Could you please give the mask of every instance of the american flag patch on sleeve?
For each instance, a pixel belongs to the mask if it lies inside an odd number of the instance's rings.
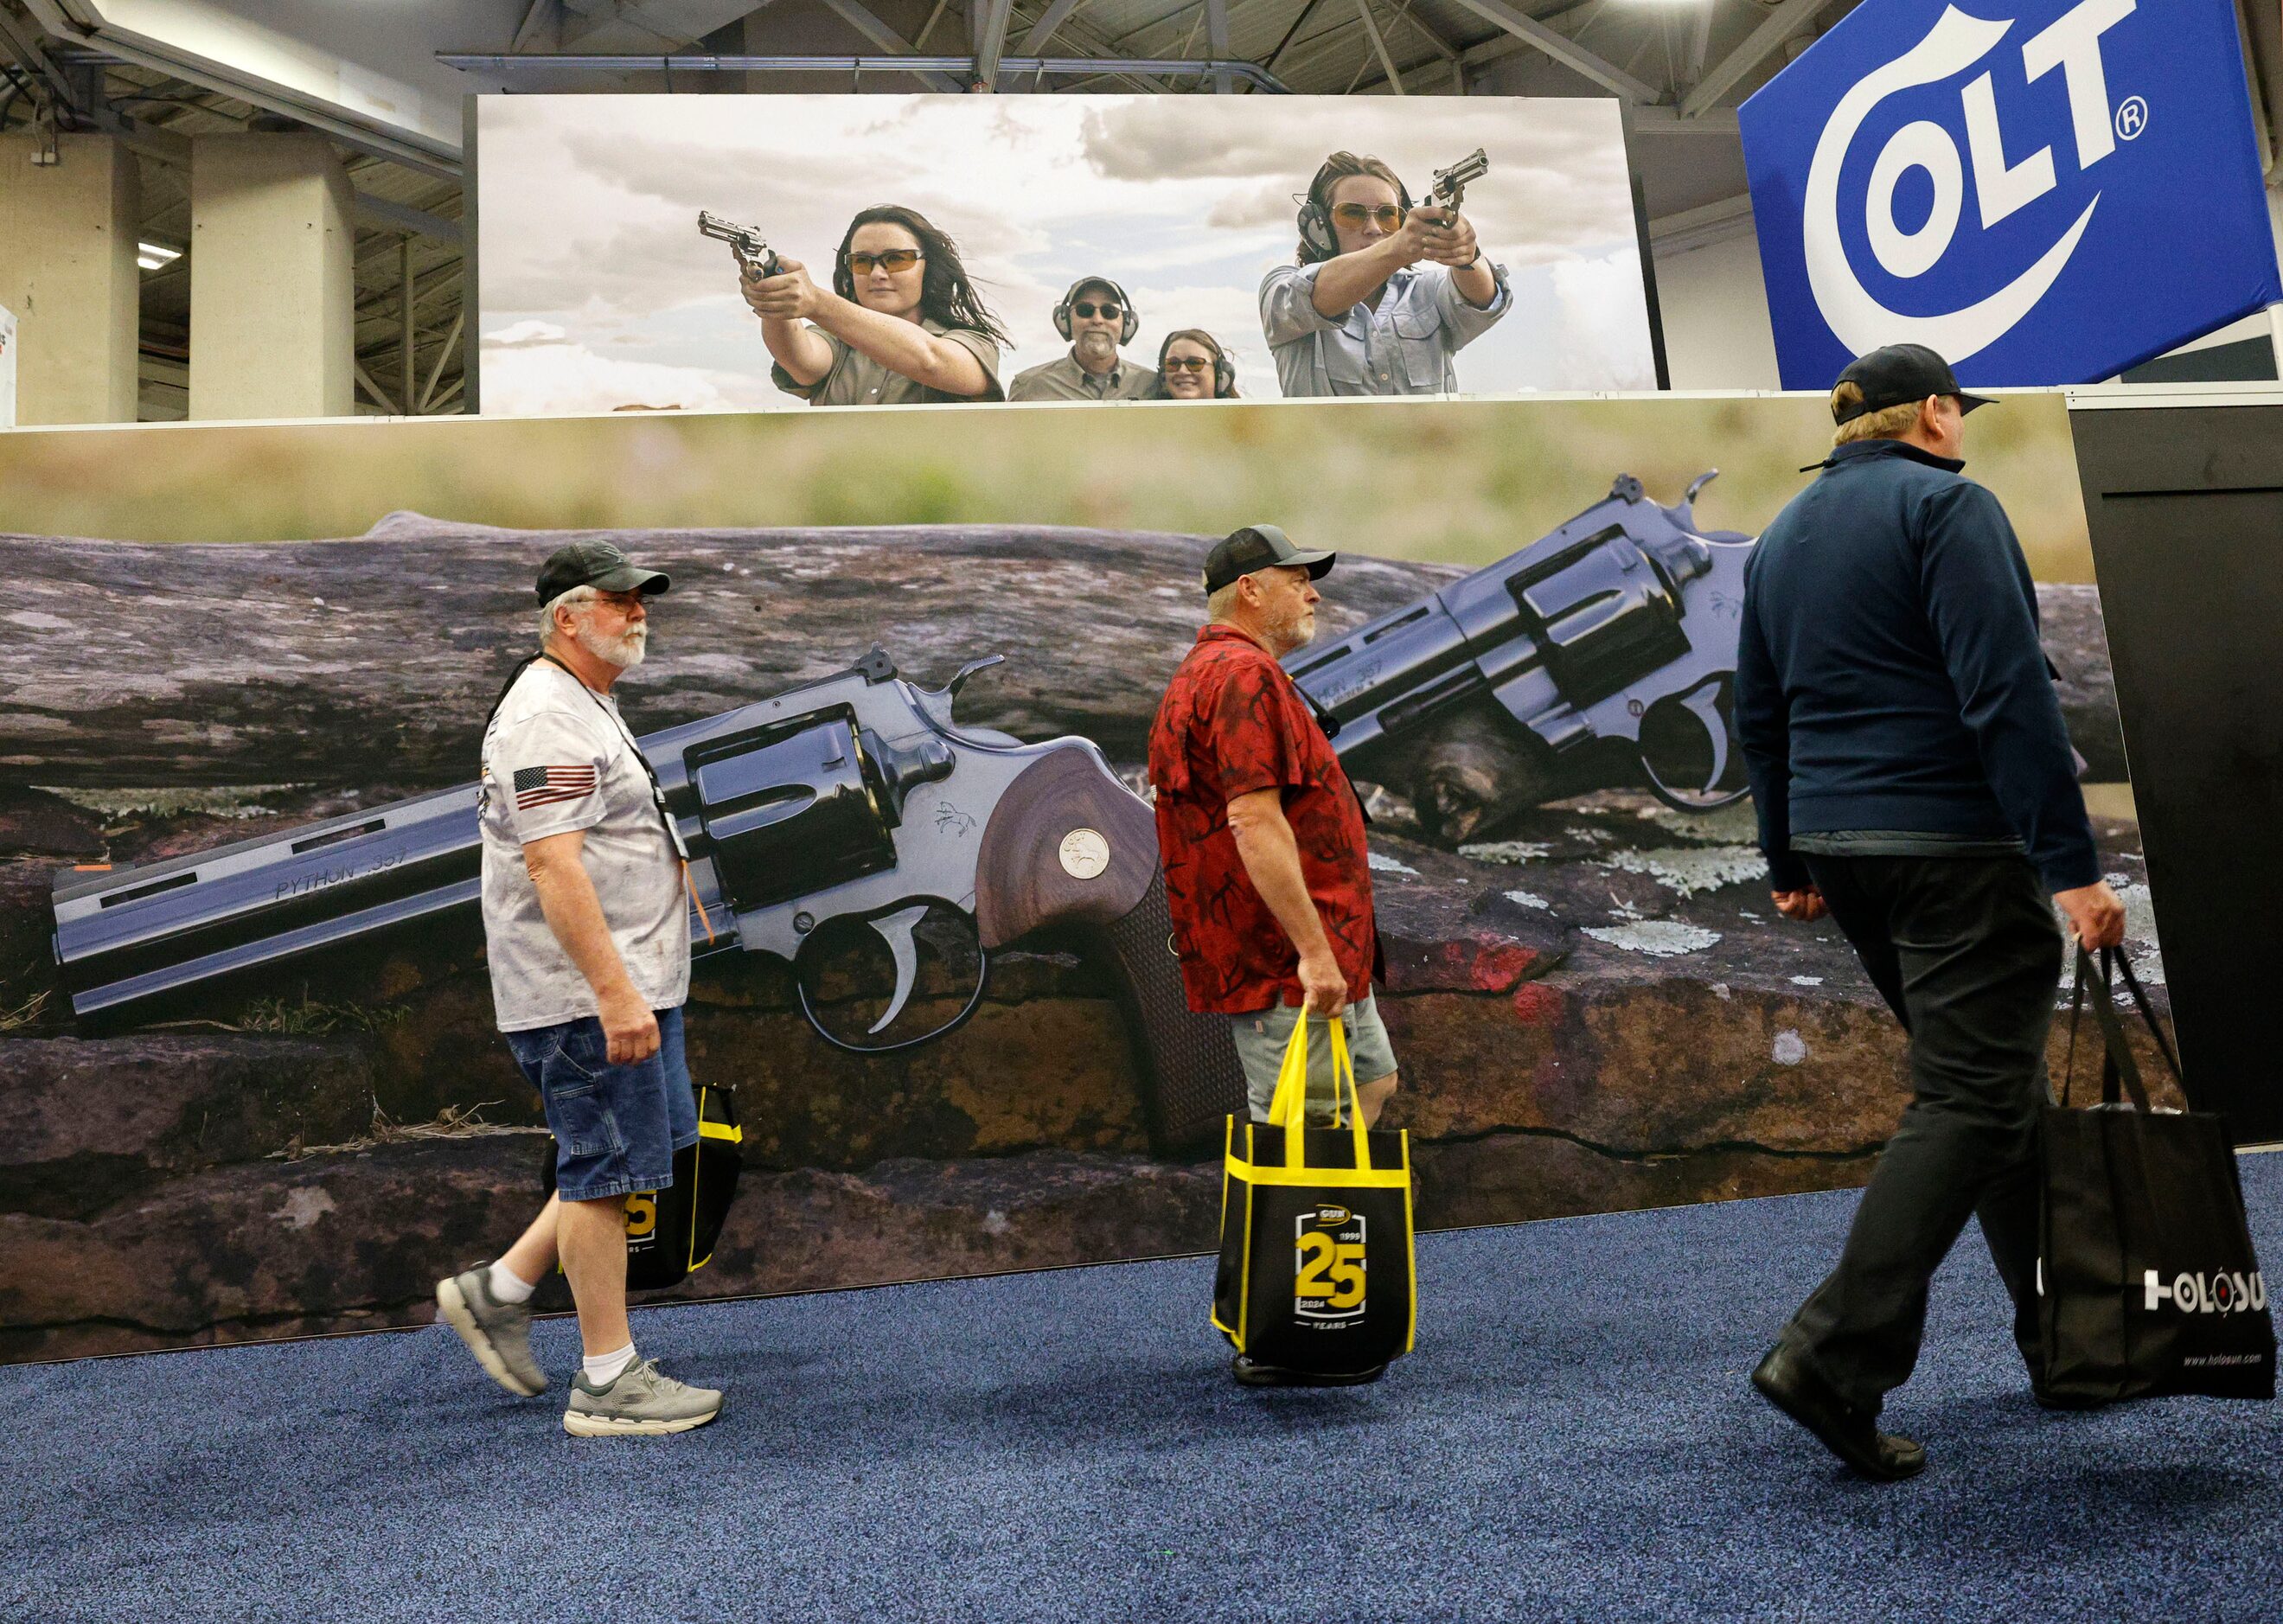
[[[597,782],[596,770],[591,763],[573,766],[547,766],[519,769],[514,773],[512,782],[517,809],[520,812],[551,803],[577,799],[595,792]]]

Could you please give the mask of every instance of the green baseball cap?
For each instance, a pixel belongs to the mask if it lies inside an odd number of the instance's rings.
[[[592,541],[570,543],[549,557],[536,581],[538,604],[544,606],[564,593],[585,584],[606,591],[639,590],[646,595],[659,595],[670,589],[669,575],[634,566],[619,548],[608,542]]]

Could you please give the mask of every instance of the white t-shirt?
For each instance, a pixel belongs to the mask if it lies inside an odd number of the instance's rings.
[[[498,1027],[505,1033],[554,1025],[599,1013],[595,995],[546,921],[522,855],[524,843],[573,830],[586,831],[581,856],[626,972],[652,1009],[678,1008],[689,994],[690,936],[681,862],[654,801],[651,785],[610,697],[595,693],[565,668],[542,660],[524,670],[501,704],[483,739],[479,808],[482,843],[481,902]]]

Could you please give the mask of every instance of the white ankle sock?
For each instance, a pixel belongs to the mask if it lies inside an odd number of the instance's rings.
[[[586,1356],[583,1362],[585,1377],[589,1386],[596,1389],[606,1388],[624,1370],[635,1362],[636,1355],[634,1345],[630,1342],[622,1348],[599,1355]]]
[[[488,1266],[487,1284],[493,1297],[503,1304],[518,1304],[529,1300],[535,1290],[535,1284],[524,1281],[506,1267],[503,1261],[495,1261]]]

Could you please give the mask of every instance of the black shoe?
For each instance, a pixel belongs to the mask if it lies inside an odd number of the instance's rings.
[[[1240,1353],[1232,1362],[1231,1373],[1237,1384],[1251,1386],[1340,1386],[1367,1384],[1377,1381],[1388,1367],[1383,1362],[1361,1372],[1347,1374],[1322,1374],[1300,1371],[1263,1363]]]
[[[1770,1403],[1812,1433],[1836,1456],[1862,1476],[1882,1481],[1896,1481],[1916,1475],[1925,1467],[1925,1451],[1916,1441],[1879,1432],[1871,1415],[1846,1401],[1784,1346],[1778,1344],[1750,1375],[1753,1386]]]

